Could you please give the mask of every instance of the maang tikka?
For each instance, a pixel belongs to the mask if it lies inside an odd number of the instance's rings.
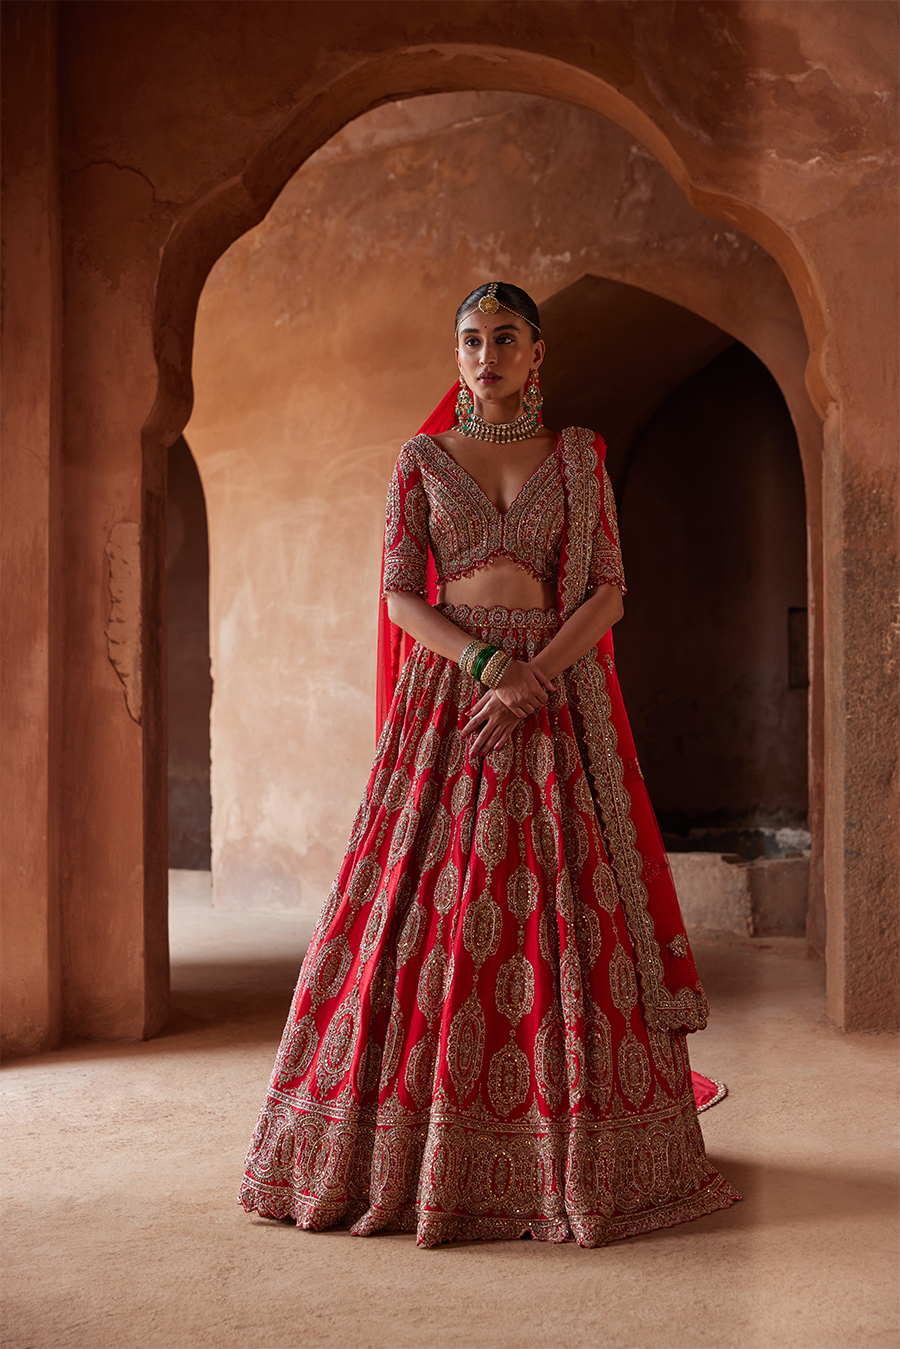
[[[528,317],[498,298],[496,292],[501,283],[490,282],[486,292],[460,320],[460,325],[468,315],[478,309],[483,313],[489,315],[496,313],[501,308],[521,319],[540,334],[540,326],[536,324]]]

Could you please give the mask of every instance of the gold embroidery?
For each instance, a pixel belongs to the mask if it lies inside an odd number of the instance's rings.
[[[534,969],[530,961],[521,953],[517,953],[501,966],[498,972],[495,987],[495,999],[498,1011],[514,1025],[533,1008],[535,990],[535,980]]]
[[[414,770],[416,778],[422,778],[431,771],[436,761],[440,747],[440,736],[435,726],[430,726],[425,732],[420,741],[416,752]]]
[[[452,833],[452,819],[449,811],[442,805],[438,805],[435,809],[427,814],[423,811],[426,819],[430,813],[431,822],[430,827],[424,832],[422,841],[417,851],[422,872],[429,870],[442,861],[446,854]]]
[[[332,1019],[323,1039],[316,1061],[316,1078],[320,1091],[329,1092],[345,1074],[353,1048],[357,1030],[359,1015],[358,995],[354,992],[344,1002]]]
[[[537,906],[540,893],[540,885],[538,879],[521,863],[509,876],[507,884],[507,906],[514,917],[521,923],[526,922]]]
[[[453,1018],[448,1035],[447,1054],[448,1070],[461,1104],[470,1093],[481,1071],[485,1039],[485,1025],[484,1016],[477,995],[472,994]]]
[[[559,840],[557,827],[552,817],[543,816],[538,819],[533,819],[531,823],[531,831],[533,848],[542,869],[547,876],[555,876],[559,869]]]
[[[404,1076],[405,1087],[418,1107],[422,1107],[430,1102],[432,1094],[432,1081],[436,1046],[434,1037],[429,1035],[420,1040],[410,1053]]]
[[[415,564],[423,535],[419,517],[409,518],[405,534],[393,521],[400,516],[399,501],[402,481],[407,502],[423,503],[427,509],[426,531],[440,582],[471,574],[500,554],[510,557],[539,580],[552,581],[556,574],[563,521],[563,486],[557,453],[551,453],[528,480],[506,512],[501,514],[465,470],[427,435],[421,434],[403,446],[392,484],[392,494],[396,489],[396,502],[389,496],[386,542],[390,538],[388,557],[396,552],[399,560],[390,569],[392,582],[389,586],[386,555],[385,589],[408,588],[393,582],[395,570],[398,579],[418,580]]]
[[[609,1020],[596,1004],[592,1004],[585,1028],[586,1081],[588,1090],[604,1112],[607,1108],[612,1088],[612,1055],[611,1032]]]
[[[532,815],[532,795],[530,787],[519,777],[509,784],[506,791],[505,801],[507,813],[516,823],[521,824]]]
[[[491,870],[500,864],[506,855],[508,830],[507,820],[499,797],[495,797],[493,801],[479,811],[475,829],[475,849],[487,868]]]
[[[304,1076],[310,1065],[319,1041],[319,1037],[312,1014],[307,1014],[296,1025],[287,1036],[276,1061],[275,1079],[283,1085],[292,1079]]]
[[[315,963],[310,980],[310,992],[315,1004],[336,996],[342,986],[352,961],[352,953],[345,938],[335,941],[327,942],[322,945]]]
[[[637,987],[632,963],[621,945],[617,944],[610,959],[609,972],[610,991],[615,1006],[625,1019],[629,1018],[637,1002]]]
[[[670,952],[677,957],[686,957],[688,953],[687,941],[684,933],[679,933],[666,944]]]
[[[595,911],[586,905],[579,899],[576,903],[576,938],[581,957],[590,967],[594,964],[602,952],[602,932],[599,918]]]
[[[488,1073],[488,1093],[493,1110],[504,1119],[525,1102],[531,1083],[531,1068],[528,1058],[518,1046],[510,1042],[492,1055]],[[502,1198],[505,1191],[501,1191],[498,1197]]]
[[[625,1037],[620,1043],[618,1057],[619,1080],[627,1097],[635,1106],[639,1106],[645,1099],[649,1090],[651,1077],[648,1056],[645,1049],[629,1027]]]
[[[417,900],[410,908],[406,916],[397,944],[396,958],[397,968],[402,968],[412,956],[416,954],[421,943],[427,924],[427,915],[422,905]]]
[[[647,906],[648,894],[642,878],[642,860],[635,846],[635,829],[630,817],[630,800],[623,783],[623,764],[616,747],[616,735],[611,719],[611,704],[601,668],[591,654],[576,662],[561,678],[561,682],[573,681],[577,700],[584,713],[584,732],[605,834],[640,973],[645,1016],[650,1029],[672,1028],[701,1029],[706,1023],[709,1009],[701,990],[684,988],[673,996],[666,987],[660,952]]]
[[[525,764],[530,777],[537,783],[544,784],[555,769],[555,758],[553,748],[553,742],[545,732],[538,732],[530,736],[525,748]]]
[[[435,945],[422,965],[417,992],[417,1006],[429,1022],[437,1016],[443,1004],[445,982],[447,971],[447,962],[443,949],[440,945]]]
[[[326,904],[297,989],[265,1108],[251,1144],[243,1204],[317,1230],[342,1221],[363,1234],[384,1229],[418,1231],[419,1241],[532,1235],[595,1245],[713,1211],[736,1197],[704,1158],[682,1035],[643,1029],[630,945],[616,941],[621,870],[604,865],[622,848],[603,811],[614,817],[613,787],[597,788],[602,835],[566,710],[575,684],[566,675],[547,709],[552,760],[540,741],[531,756],[543,777],[526,772],[527,724],[479,772],[479,805],[473,803],[475,772],[460,753],[455,729],[421,747],[432,725],[458,726],[472,693],[448,663],[418,650],[402,672],[405,724],[385,737],[355,828],[364,856],[350,853]],[[556,630],[557,615],[542,615],[527,640],[502,628],[503,611],[489,611],[503,646],[528,657]],[[693,989],[670,996],[668,1015],[689,1017],[697,1005]],[[585,729],[588,762],[603,736]],[[553,866],[536,870],[535,845]],[[313,988],[336,989],[325,1007]],[[434,837],[447,838],[444,856],[431,850]],[[433,857],[435,870],[422,881],[423,862]],[[378,862],[396,856],[389,878]]]
[[[360,947],[359,957],[362,962],[367,961],[377,948],[385,928],[388,912],[388,896],[382,891],[376,895],[369,912],[364,933]]]
[[[434,890],[434,903],[438,913],[443,916],[450,912],[458,903],[460,891],[460,877],[459,870],[453,862],[445,862]]]
[[[463,774],[458,780],[454,786],[451,797],[451,813],[456,819],[460,816],[469,808],[472,803],[474,788],[474,782],[468,774]],[[448,769],[449,774],[457,770],[452,767],[452,759]]]
[[[551,1110],[555,1110],[561,1099],[566,1082],[565,1051],[562,1020],[557,1009],[552,1007],[541,1024],[535,1042],[535,1067],[538,1089]]]
[[[478,967],[498,950],[502,929],[502,914],[498,905],[494,902],[489,893],[485,893],[468,905],[463,921],[463,940],[465,947]]]
[[[609,914],[614,914],[619,903],[619,896],[612,870],[603,863],[599,863],[594,870],[592,877],[593,890],[599,904]]]

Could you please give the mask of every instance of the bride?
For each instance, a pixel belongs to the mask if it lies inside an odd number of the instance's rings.
[[[610,639],[625,589],[614,506],[599,435],[574,427],[555,434],[542,426],[538,373],[545,351],[536,304],[516,286],[491,281],[468,295],[455,317],[459,382],[399,455],[387,502],[379,696],[384,721],[374,764],[345,857],[307,952],[247,1163],[240,1201],[246,1209],[317,1231],[342,1222],[362,1236],[386,1230],[414,1231],[425,1247],[451,1240],[532,1238],[592,1246],[706,1215],[740,1198],[705,1157],[684,1035],[705,1026],[707,1010],[621,699]]]

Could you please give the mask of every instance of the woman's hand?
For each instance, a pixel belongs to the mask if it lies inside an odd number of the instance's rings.
[[[470,721],[462,728],[461,735],[466,736],[478,732],[470,746],[470,755],[486,755],[506,742],[520,723],[521,717],[513,712],[500,701],[495,690],[491,690],[481,698],[472,710]]]
[[[542,672],[527,664],[514,660],[507,666],[499,686],[487,692],[473,707],[469,721],[460,733],[465,736],[478,732],[470,747],[470,753],[484,755],[503,744],[509,739],[518,723],[547,702],[548,694],[555,686]]]
[[[554,690],[554,684],[544,673],[532,665],[512,659],[506,667],[499,685],[490,692],[496,695],[502,704],[515,714],[519,719],[523,719],[547,703],[548,693]]]

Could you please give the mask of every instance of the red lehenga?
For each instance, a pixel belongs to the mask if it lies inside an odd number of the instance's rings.
[[[480,689],[459,667],[416,643],[402,666],[345,858],[304,962],[262,1113],[250,1148],[240,1200],[245,1208],[317,1231],[342,1222],[362,1236],[385,1230],[416,1231],[419,1243],[531,1236],[593,1246],[709,1214],[740,1198],[705,1157],[684,1036],[704,1026],[708,1010],[683,928],[667,861],[636,758],[607,639],[560,676],[547,704],[483,761],[470,759],[460,733]],[[558,578],[557,611],[442,607],[454,624],[526,660],[535,655],[596,584],[623,584],[615,516],[599,437],[570,427],[503,517],[468,475],[428,436],[418,435],[401,452],[388,501],[384,587],[428,592],[428,555],[441,580],[481,565],[486,553],[506,552],[541,579]],[[386,649],[397,665],[404,654],[398,641]]]

